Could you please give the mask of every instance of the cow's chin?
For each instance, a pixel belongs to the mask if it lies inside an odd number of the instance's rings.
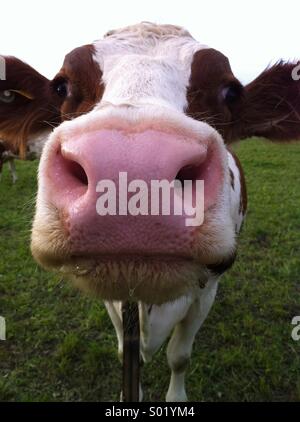
[[[158,305],[166,302],[173,301],[182,296],[193,293],[207,281],[209,273],[205,266],[194,260],[183,257],[159,256],[94,256],[90,257],[76,256],[60,256],[59,259],[53,255],[42,253],[32,246],[33,256],[40,265],[46,269],[59,273],[65,280],[69,280],[77,288],[95,297],[105,300],[111,300],[124,301],[128,300],[141,301],[145,303]]]
[[[199,283],[207,279],[207,272],[204,267],[194,261],[178,257],[145,257],[108,256],[104,257],[84,258],[76,257],[72,258],[59,269],[76,287],[99,298],[107,300],[118,300],[122,301],[131,300],[140,301],[153,304],[160,304],[177,299],[179,297],[187,294],[200,287]]]
[[[160,304],[174,300],[181,296],[189,294],[203,286],[208,279],[210,273],[206,266],[221,262],[229,256],[231,256],[235,246],[234,232],[230,229],[230,225],[216,219],[210,224],[203,224],[198,234],[196,245],[190,255],[183,256],[165,255],[109,255],[97,254],[84,256],[75,254],[71,249],[61,224],[60,220],[54,212],[46,214],[47,225],[41,216],[36,216],[33,224],[31,249],[34,257],[39,264],[46,269],[58,272],[64,275],[64,278],[71,280],[76,287],[95,296],[105,300],[137,300],[153,304]]]
[[[71,281],[75,287],[100,299],[124,301],[129,300],[141,301],[150,304],[160,304],[175,300],[180,297],[192,293],[206,282],[209,275],[205,265],[191,258],[176,256],[140,256],[134,255],[130,256],[116,255],[72,256],[67,250],[67,244],[64,249],[56,244],[58,248],[42,247],[48,242],[43,242],[41,237],[37,238],[34,229],[31,248],[34,258],[45,269],[63,274],[64,279]]]

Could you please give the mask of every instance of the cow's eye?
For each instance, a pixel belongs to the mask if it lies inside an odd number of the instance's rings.
[[[227,86],[222,89],[222,97],[225,102],[229,107],[235,103],[235,102],[241,98],[242,92],[242,88],[240,85],[232,84]]]
[[[0,102],[7,103],[12,103],[15,99],[16,94],[10,90],[3,90],[5,91],[0,91]]]
[[[68,92],[68,82],[65,80],[57,80],[54,86],[55,91],[60,97],[64,98],[67,96]]]

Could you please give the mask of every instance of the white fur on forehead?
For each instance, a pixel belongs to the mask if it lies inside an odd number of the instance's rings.
[[[183,56],[187,53],[193,55],[197,50],[208,47],[198,42],[192,37],[188,31],[181,27],[173,25],[159,25],[146,22],[115,30],[109,31],[103,39],[96,40],[94,43],[97,58],[96,60],[102,68],[103,62],[103,56],[123,54],[145,54],[153,56]]]
[[[161,25],[149,22],[141,22],[141,23],[134,25],[114,30],[112,30],[105,34],[105,37],[112,36],[116,36],[124,34],[129,34],[137,36],[140,36],[144,38],[149,37],[170,37],[175,36],[184,37],[188,37],[192,38],[191,34],[186,30],[180,26],[165,24],[166,25]]]
[[[102,73],[102,80],[105,86],[104,94],[102,98],[102,104],[122,105],[122,104],[139,106],[146,103],[170,107],[179,111],[184,111],[187,105],[186,91],[189,84],[192,62],[195,52],[208,47],[199,43],[183,28],[171,25],[157,25],[150,23],[143,23],[110,32],[105,38],[94,43],[95,50],[94,59],[101,69]]]

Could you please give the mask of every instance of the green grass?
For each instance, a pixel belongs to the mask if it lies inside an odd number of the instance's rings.
[[[291,318],[300,314],[300,144],[276,145],[259,140],[243,142],[235,148],[245,168],[250,203],[247,220],[241,237],[237,262],[222,280],[215,305],[196,339],[192,360],[187,377],[187,389],[190,400],[201,401],[300,400],[300,343],[291,339]],[[101,303],[82,295],[56,276],[39,269],[31,257],[29,247],[30,222],[33,214],[36,185],[36,163],[20,162],[16,164],[20,181],[13,187],[6,168],[0,186],[0,314],[7,319],[7,341],[0,341],[0,400],[19,401],[93,401],[118,400],[121,381],[121,368],[117,358],[116,338],[110,321]],[[159,400],[164,398],[169,380],[169,371],[166,363],[164,347],[150,364],[143,366],[143,382],[146,400]]]

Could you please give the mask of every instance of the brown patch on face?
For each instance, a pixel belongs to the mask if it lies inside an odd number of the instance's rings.
[[[243,87],[233,74],[228,59],[223,54],[213,49],[204,49],[195,53],[191,68],[191,72],[190,85],[187,92],[188,106],[186,114],[194,119],[204,121],[217,129],[221,134],[225,140],[230,139],[233,124],[237,116],[243,96]]]
[[[52,82],[52,85],[58,87],[65,83],[66,95],[61,108],[61,116],[62,120],[68,120],[90,111],[100,99],[103,95],[104,87],[101,83],[102,72],[101,71],[98,64],[93,60],[94,49],[94,45],[85,45],[70,52],[65,58],[63,66],[61,70]]]
[[[23,158],[26,156],[26,144],[32,137],[48,128],[52,128],[59,125],[63,120],[74,118],[81,114],[89,112],[101,97],[104,89],[101,83],[101,72],[99,66],[93,60],[94,47],[90,44],[74,50],[66,56],[63,67],[54,80],[50,81],[27,64],[14,57],[5,57],[7,79],[0,82],[0,137],[5,141],[5,147]]]

